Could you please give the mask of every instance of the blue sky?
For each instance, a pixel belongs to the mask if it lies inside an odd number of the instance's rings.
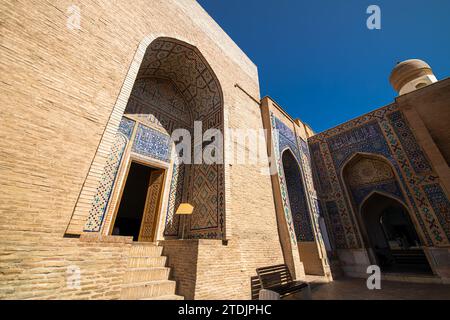
[[[290,115],[309,123],[316,132],[325,130],[357,116],[392,102],[396,94],[389,84],[388,77],[396,62],[411,58],[423,59],[431,65],[438,80],[450,76],[450,0],[316,0],[312,1],[290,0],[197,0],[221,26],[258,67],[262,97],[268,95],[275,99]],[[367,6],[377,4],[381,9],[381,30],[369,30],[366,26],[366,21],[369,16],[366,12]]]

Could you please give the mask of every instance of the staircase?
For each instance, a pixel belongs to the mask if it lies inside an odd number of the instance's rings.
[[[421,250],[392,250],[392,255],[394,259],[397,264],[418,265],[426,265],[428,264],[427,259],[423,251]]]
[[[166,267],[166,257],[162,255],[162,247],[158,246],[154,243],[136,243],[132,245],[128,259],[128,269],[125,273],[121,294],[121,300],[182,300],[185,298],[175,294],[176,288],[176,282],[169,280],[170,268]]]
[[[391,254],[394,262],[391,266],[387,268],[387,271],[398,272],[421,273],[426,273],[433,274],[423,250],[391,250]]]

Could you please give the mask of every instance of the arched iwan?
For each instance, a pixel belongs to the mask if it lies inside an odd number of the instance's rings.
[[[115,185],[124,187],[128,172],[135,162],[149,166],[153,169],[166,170],[164,188],[161,192],[158,219],[166,223],[166,228],[158,228],[160,236],[177,237],[179,233],[179,222],[175,216],[175,211],[181,202],[190,202],[194,207],[194,212],[185,222],[187,226],[186,236],[190,238],[209,238],[220,239],[225,237],[225,207],[224,168],[223,163],[205,164],[177,164],[177,155],[170,136],[175,129],[184,129],[193,134],[194,121],[202,121],[202,133],[209,129],[217,129],[223,132],[224,124],[223,96],[220,84],[212,69],[197,48],[183,41],[166,37],[160,37],[151,41],[149,36],[140,46],[121,91],[80,194],[70,223],[67,229],[67,234],[79,234],[81,231],[111,233],[112,225],[104,228],[105,215],[113,222],[120,210],[119,203],[121,198],[124,190],[115,190]],[[111,137],[119,130],[120,121],[134,123],[130,133],[130,142],[126,147],[124,159],[120,160],[118,174],[107,187],[103,182],[103,176],[112,170],[110,160],[115,152]],[[104,198],[101,210],[92,210],[98,198]],[[111,193],[118,195],[109,201]],[[122,183],[115,184],[116,180]]]

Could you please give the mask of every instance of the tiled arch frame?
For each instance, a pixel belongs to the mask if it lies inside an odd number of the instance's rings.
[[[181,37],[169,37],[163,34],[151,34],[141,41],[134,56],[114,107],[106,125],[102,137],[87,174],[66,230],[65,235],[78,235],[82,233],[89,216],[90,209],[102,179],[102,174],[115,142],[115,137],[136,79],[140,76],[158,76],[158,68],[153,68],[153,74],[149,74],[148,70],[155,66],[146,54],[148,49],[153,45],[158,45],[158,40],[171,40],[175,43],[180,44],[191,49],[191,51],[203,58],[202,63],[190,66],[201,70],[202,79],[196,79],[197,87],[214,86],[217,93],[210,102],[205,102],[217,110],[212,116],[203,110],[195,109],[198,120],[205,122],[204,130],[216,126],[223,131],[225,124],[223,96],[219,81],[211,68],[197,48]],[[193,231],[194,237],[201,238],[225,238],[225,178],[224,165],[217,165],[215,170],[217,183],[217,225],[210,228],[201,228]],[[205,94],[196,96],[189,86],[182,89],[185,99],[193,106],[201,99],[205,100]],[[198,176],[204,171],[211,178],[211,169],[198,166]],[[178,85],[182,84],[182,79],[171,79]],[[164,58],[164,53],[160,53],[156,58]],[[176,72],[171,73],[176,76]],[[210,79],[209,83],[204,83]]]
[[[398,173],[391,162],[387,158],[382,155],[378,154],[362,152],[356,152],[345,161],[340,169],[340,178],[343,183],[343,191],[353,218],[353,220],[357,222],[355,226],[361,241],[367,245],[367,238],[366,240],[367,231],[365,230],[361,213],[362,208],[367,199],[368,199],[375,193],[391,198],[404,206],[410,217],[416,231],[423,245],[427,245],[427,239],[419,222],[416,215],[405,190],[402,184]],[[374,159],[387,165],[391,171],[394,177],[394,179],[401,194],[400,196],[392,193],[380,190],[377,190],[375,185],[362,200],[357,203],[354,201],[345,177],[345,172],[349,166],[360,158]]]
[[[292,216],[296,238],[297,238],[297,242],[308,241],[312,242],[315,241],[314,230],[313,231],[312,219],[306,193],[308,191],[305,187],[302,169],[299,160],[290,147],[285,147],[280,153],[280,158],[283,171],[283,176],[287,193],[287,200],[285,205],[288,206]],[[284,158],[286,154],[290,154],[295,164],[299,180],[295,186],[290,186],[300,188],[298,204],[303,206],[303,208],[296,208],[299,210],[294,210],[292,207],[295,202],[291,198],[289,195],[290,188],[288,183],[287,170],[285,166]]]
[[[325,204],[324,208],[333,228],[334,239],[337,249],[361,249],[362,245],[348,200],[343,189],[342,181],[339,172],[343,162],[356,152],[368,152],[384,156],[389,159],[400,179],[402,188],[412,206],[423,231],[427,239],[427,246],[447,247],[450,240],[449,205],[449,201],[442,189],[440,179],[427,158],[403,114],[395,103],[373,111],[336,127],[310,137],[308,141],[314,160],[315,176],[320,197]]]
[[[407,205],[405,201],[389,193],[377,190],[373,190],[375,191],[370,192],[362,201],[358,208],[358,212],[361,212],[365,204],[370,198],[376,194],[389,198],[396,201],[403,206],[411,217],[412,219],[413,214],[411,214],[411,208]],[[416,230],[417,232],[417,227]]]

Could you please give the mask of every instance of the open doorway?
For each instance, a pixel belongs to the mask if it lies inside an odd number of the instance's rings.
[[[382,271],[386,272],[403,273],[432,273],[431,269],[421,245],[420,240],[407,210],[403,204],[396,200],[378,193],[375,193],[365,201],[361,211],[362,215],[371,245]]]
[[[112,235],[129,236],[133,236],[133,241],[154,242],[156,237],[156,229],[162,191],[164,176],[164,170],[154,168],[134,162],[132,162],[130,167],[121,199],[112,230]]]

